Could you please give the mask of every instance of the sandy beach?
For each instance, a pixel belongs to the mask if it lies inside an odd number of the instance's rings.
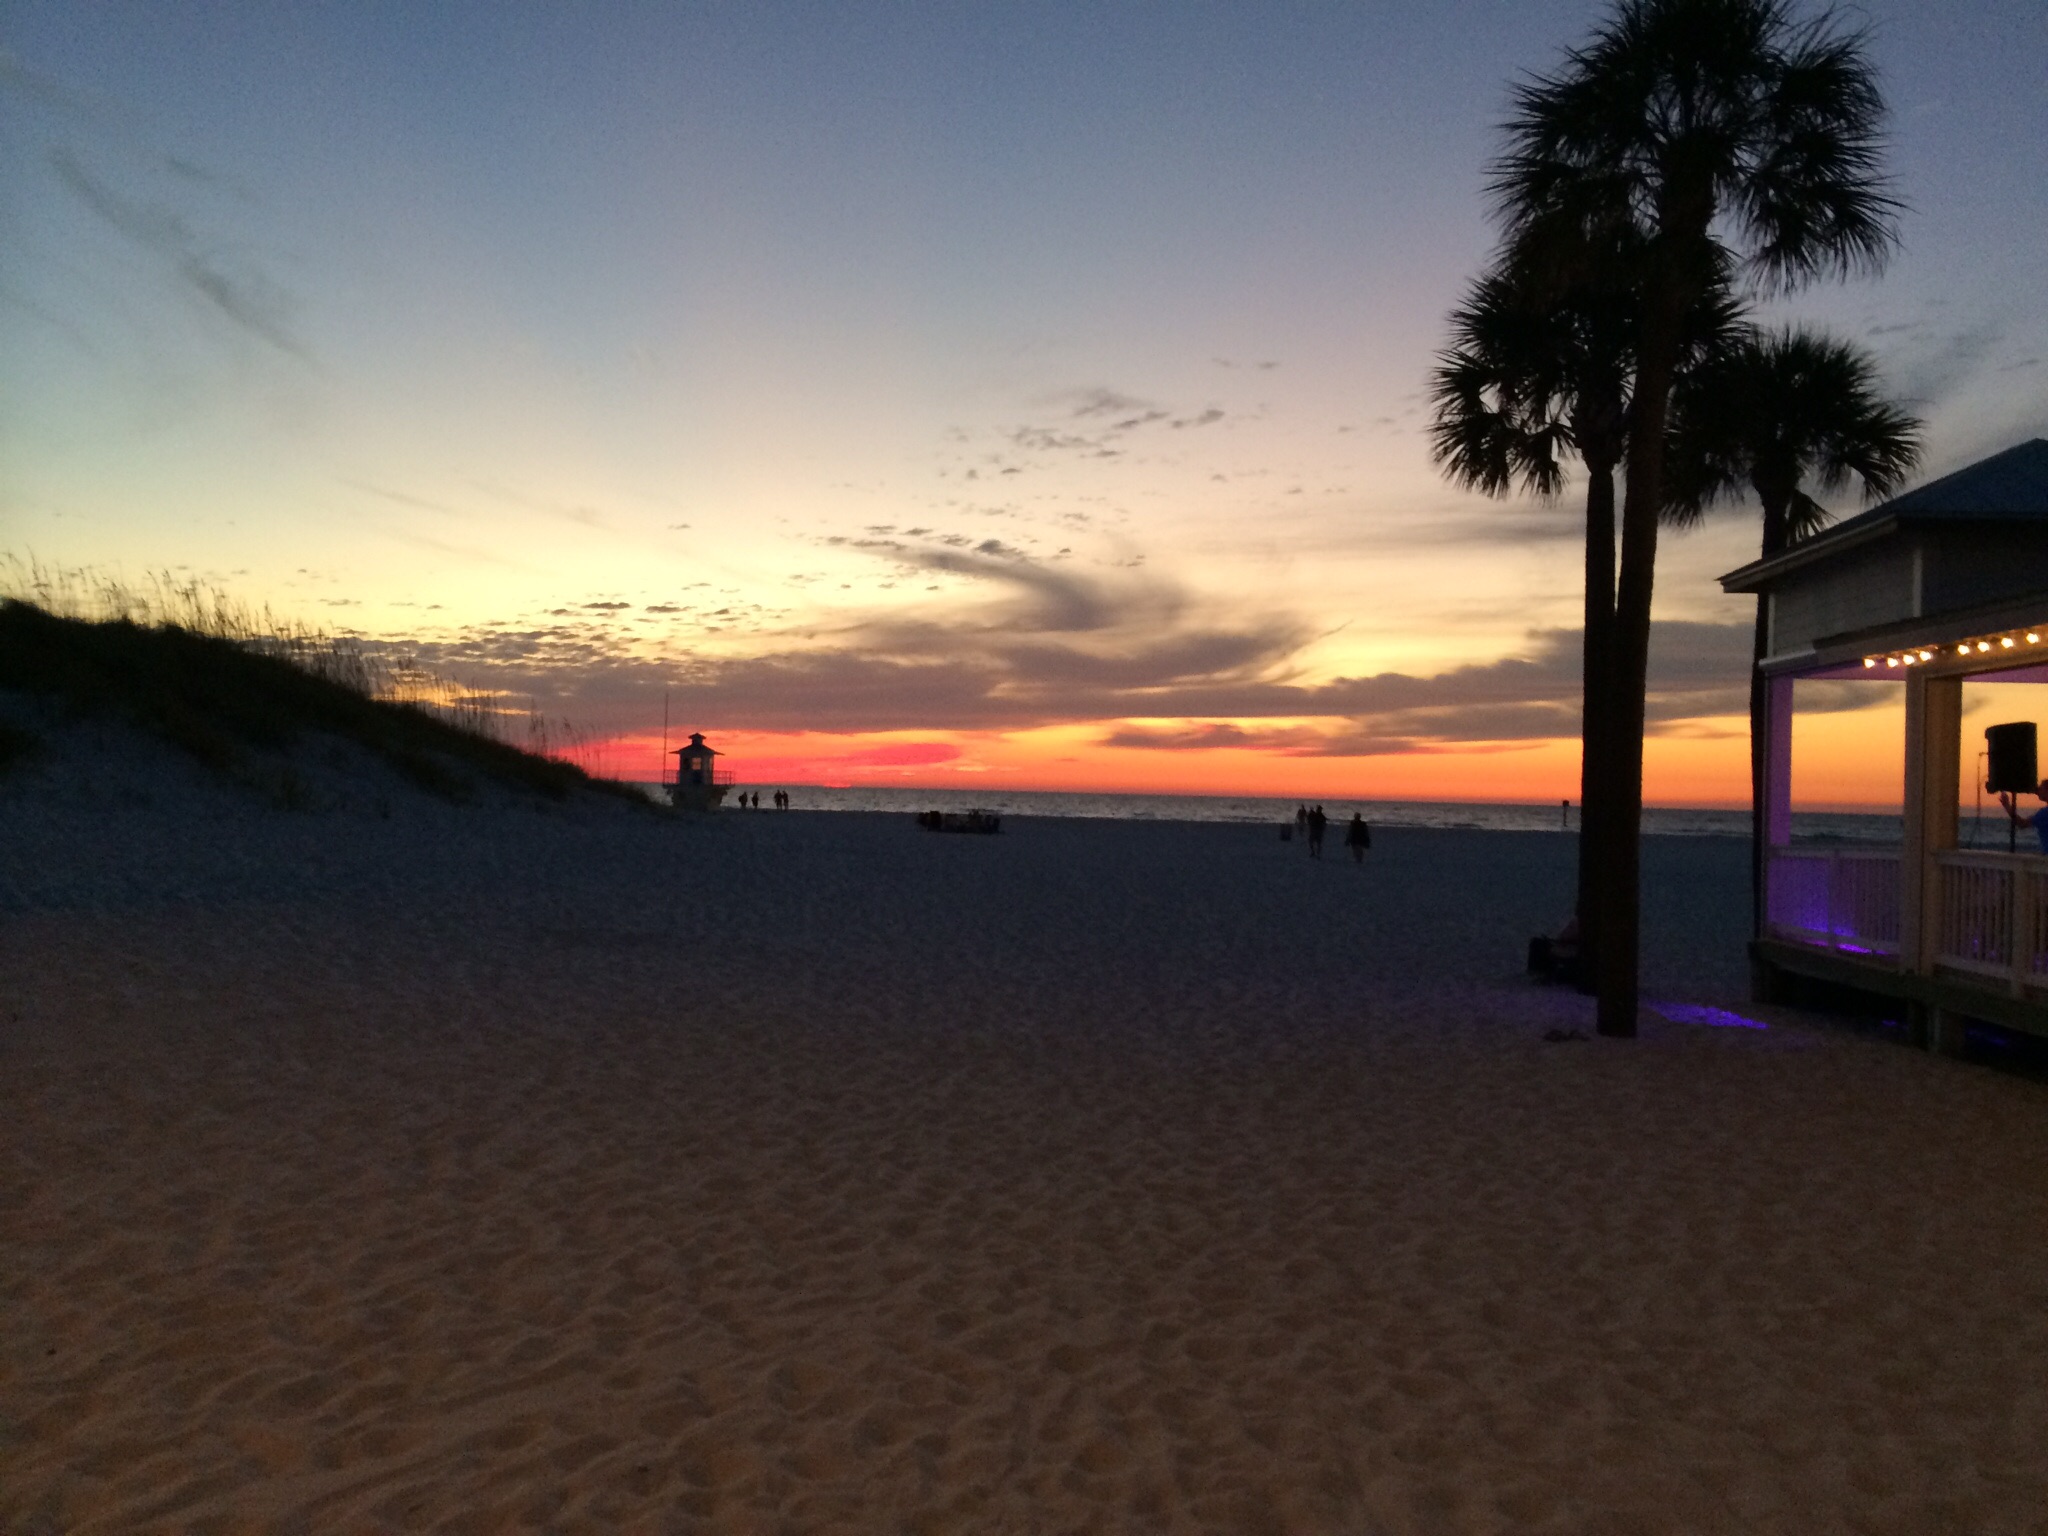
[[[407,794],[288,813],[239,799],[172,761],[58,794],[43,774],[0,796],[0,1531],[325,1531],[1623,1533],[2048,1531],[2048,1086],[1742,1000],[1745,846],[1722,839],[1651,840],[1645,995],[1660,1003],[1740,1007],[1766,1030],[1649,1019],[1639,1041],[1544,1043],[1547,1029],[1591,1029],[1588,1001],[1521,975],[1522,944],[1569,906],[1570,841],[1549,834],[1386,832],[1362,869],[1255,828],[1013,820],[999,838],[931,836],[898,817],[761,813],[672,822],[606,807],[444,806]]]

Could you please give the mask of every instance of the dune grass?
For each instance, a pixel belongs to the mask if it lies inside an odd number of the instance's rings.
[[[113,717],[174,745],[217,774],[249,784],[259,777],[281,806],[309,803],[303,783],[288,766],[258,774],[255,755],[284,753],[309,733],[323,733],[367,748],[424,791],[454,802],[469,799],[479,779],[558,801],[581,788],[611,794],[652,810],[651,802],[628,786],[594,778],[575,765],[521,750],[493,736],[483,707],[457,694],[453,710],[371,696],[379,678],[375,666],[352,643],[302,628],[264,627],[245,612],[192,588],[174,617],[158,607],[144,623],[130,616],[86,618],[57,613],[36,602],[0,597],[0,688],[27,694],[71,717]],[[13,726],[0,736],[0,772],[35,755],[39,744],[33,733]]]

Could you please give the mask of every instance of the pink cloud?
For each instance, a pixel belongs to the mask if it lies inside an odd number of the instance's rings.
[[[741,737],[719,743],[729,753],[727,761],[743,779],[762,782],[771,781],[844,784],[878,774],[950,764],[962,759],[962,749],[950,743],[924,741],[898,741],[834,750],[832,744],[820,743],[818,751],[773,751],[780,744],[772,737],[751,741]]]
[[[839,756],[831,760],[848,767],[872,766],[877,767],[921,766],[954,761],[962,755],[960,748],[949,744],[933,742],[905,742],[887,744]]]

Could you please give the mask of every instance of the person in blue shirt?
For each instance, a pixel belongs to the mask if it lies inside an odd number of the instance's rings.
[[[1999,799],[2014,827],[2031,826],[2036,834],[2041,852],[2048,855],[2048,779],[2039,784],[2034,792],[2036,797],[2044,802],[2043,807],[2029,817],[2023,817],[2017,809],[2015,793],[2001,792]]]

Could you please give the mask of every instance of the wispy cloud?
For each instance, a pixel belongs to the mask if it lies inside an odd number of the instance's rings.
[[[1520,654],[1431,674],[1384,673],[1307,685],[1268,681],[1211,686],[1195,683],[1174,691],[1175,713],[1191,717],[1178,729],[1126,728],[1103,738],[1106,744],[1185,750],[1236,744],[1306,756],[1363,756],[1430,749],[1451,744],[1507,743],[1575,736],[1579,726],[1580,660],[1578,631],[1558,629],[1530,633]],[[1751,629],[1747,626],[1668,622],[1655,628],[1649,710],[1652,732],[1673,728],[1677,722],[1733,713],[1745,707]],[[1315,729],[1244,733],[1240,741],[1214,723],[1276,717],[1331,722]]]
[[[1168,751],[1195,751],[1225,748],[1290,751],[1313,746],[1324,739],[1311,730],[1301,728],[1249,729],[1228,721],[1188,721],[1168,726],[1131,726],[1111,731],[1098,739],[1102,746]]]
[[[159,264],[184,290],[241,331],[281,351],[303,359],[310,354],[291,326],[296,303],[291,295],[246,257],[239,257],[199,231],[174,207],[128,197],[88,170],[74,153],[62,147],[50,151],[49,161],[57,177],[91,211]],[[185,180],[204,174],[178,161]]]
[[[1920,324],[1908,328],[1893,368],[1901,397],[1921,410],[1937,407],[1963,391],[1977,377],[1990,371],[1991,360],[2004,336],[2004,327],[1988,322],[1960,330],[1938,331]]]
[[[1032,455],[1064,454],[1107,461],[1124,457],[1134,436],[1156,426],[1181,431],[1210,427],[1227,419],[1223,407],[1213,405],[1186,411],[1106,386],[1088,386],[1054,394],[1047,402],[1054,411],[1052,418],[1006,428],[999,435],[1010,447]],[[996,460],[988,466],[1002,474],[1019,473],[1019,467]],[[979,468],[965,470],[966,478],[979,478]]]
[[[1037,426],[1027,426],[1014,429],[1007,435],[1018,448],[1034,452],[1078,452],[1101,456],[1113,456],[1117,450],[1111,447],[1108,436]]]
[[[583,526],[611,531],[610,526],[598,509],[579,502],[566,502],[553,498],[513,489],[492,481],[477,480],[472,482],[476,489],[502,501],[538,514]],[[684,528],[689,525],[671,525]]]
[[[1103,745],[1170,752],[1244,747],[1296,756],[1345,757],[1516,744],[1577,734],[1580,684],[1579,634],[1571,629],[1532,630],[1510,655],[1430,673],[1394,672],[1305,681],[1305,654],[1318,636],[1288,614],[1246,612],[1139,569],[1046,563],[991,540],[960,549],[937,530],[876,524],[872,538],[847,543],[904,566],[969,579],[948,610],[877,614],[796,632],[704,602],[651,604],[635,619],[607,596],[561,607],[546,624],[482,626],[418,643],[416,651],[448,671],[486,669],[508,689],[570,698],[592,719],[635,708],[666,688],[675,708],[728,729],[841,733],[1006,730],[1095,722]],[[1745,706],[1751,626],[1668,621],[1654,629],[1649,717],[1652,732],[1697,729],[1686,722],[1738,714]],[[675,621],[733,646],[750,631],[758,641],[744,652],[653,653],[619,626]]]
[[[1074,391],[1067,398],[1071,404],[1071,416],[1078,418],[1112,418],[1164,414],[1151,402],[1107,387],[1095,386]]]
[[[339,483],[351,489],[406,507],[432,511],[446,516],[465,517],[467,513],[444,502],[372,483],[340,476]]]
[[[524,565],[488,549],[453,543],[408,529],[373,523],[373,527],[385,537],[418,548],[453,557],[461,561],[492,565],[515,569],[528,569]]]

